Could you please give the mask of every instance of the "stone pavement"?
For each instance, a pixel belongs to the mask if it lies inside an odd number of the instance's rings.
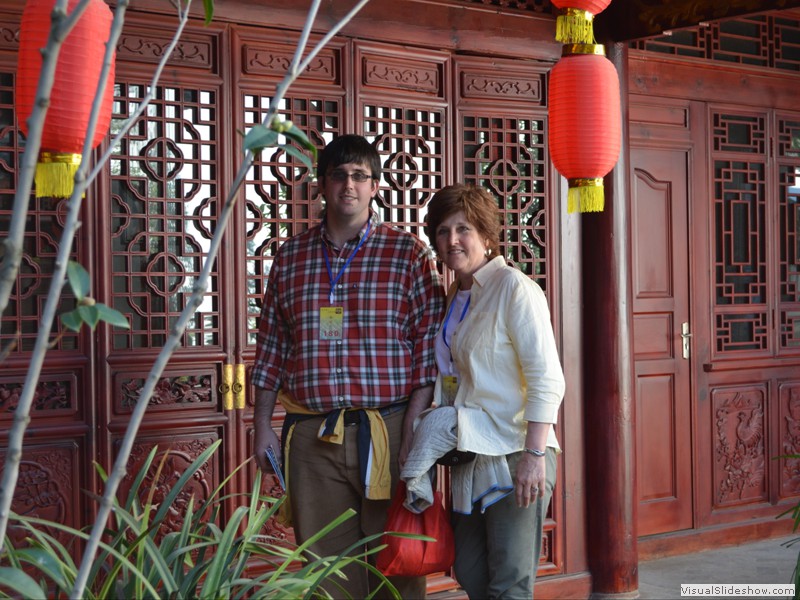
[[[790,547],[785,543],[800,538],[800,531],[797,535],[746,543],[741,545],[639,562],[639,587],[640,599],[663,599],[680,598],[680,583],[686,583],[787,584],[793,583],[793,573],[800,549],[800,542]]]
[[[797,535],[775,538],[688,554],[639,562],[639,598],[646,600],[661,600],[680,599],[680,584],[790,584],[793,580],[793,574],[800,550],[800,542],[790,547],[786,543],[800,538],[800,531]],[[451,590],[432,594],[428,597],[433,600],[467,600],[463,590]]]

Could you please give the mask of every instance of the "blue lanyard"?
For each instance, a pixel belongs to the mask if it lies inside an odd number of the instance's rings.
[[[367,224],[367,228],[364,234],[361,238],[355,249],[348,258],[345,263],[339,271],[335,278],[333,276],[326,244],[323,240],[322,244],[325,261],[330,283],[329,300],[330,305],[334,303],[334,291],[336,283],[338,282],[342,275],[353,259],[358,251],[364,243],[371,229],[371,219]]]
[[[450,349],[450,345],[447,338],[447,325],[449,321],[453,311],[456,302],[451,302],[443,327],[443,340],[447,348]],[[470,304],[471,299],[471,295],[470,295],[462,310],[459,320],[459,324],[463,320],[466,314]],[[452,355],[451,358],[452,361]]]

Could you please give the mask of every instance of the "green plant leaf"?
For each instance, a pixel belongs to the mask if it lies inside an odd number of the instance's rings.
[[[64,326],[65,327],[70,330],[76,332],[80,331],[83,321],[80,314],[77,309],[75,309],[60,316],[61,321]]]
[[[35,526],[62,531],[77,539],[86,540],[90,537],[88,534],[58,522],[34,517],[25,517],[18,515],[12,514],[12,518],[31,533],[41,535],[41,531],[36,529]],[[116,548],[101,540],[98,547],[112,555],[115,563],[120,563],[123,568],[128,569],[132,572],[132,576],[143,581],[148,595],[155,598],[159,596],[156,589],[152,587],[145,577],[127,557]],[[67,590],[64,594],[68,594],[72,590]],[[124,538],[124,530],[122,534]],[[91,589],[91,581],[89,587]]]
[[[31,600],[46,600],[47,596],[46,591],[39,587],[36,581],[24,572],[18,569],[9,567],[0,567],[0,586],[5,587],[15,592],[24,598]]]
[[[89,294],[90,288],[90,279],[89,274],[81,264],[75,261],[69,261],[67,268],[67,277],[72,291],[77,300],[81,301]]]
[[[200,594],[200,598],[211,598],[224,597],[229,594],[220,595],[226,583],[224,577],[228,566],[235,553],[236,541],[240,524],[248,513],[248,508],[240,505],[235,511],[227,523],[222,536],[219,540],[215,554],[208,569]]]
[[[159,509],[154,518],[154,522],[160,522],[166,517],[166,513],[170,510],[174,501],[185,485],[216,450],[222,440],[218,439],[207,448],[189,465],[181,476],[174,484],[168,493],[161,502]]]
[[[107,323],[112,326],[130,330],[130,325],[128,321],[122,313],[101,303],[97,303],[95,306],[98,311],[100,320]]]
[[[99,321],[99,312],[96,305],[89,306],[83,305],[85,306],[78,306],[76,309],[82,320],[93,330]]]
[[[206,26],[210,24],[213,18],[214,12],[214,0],[203,0],[203,4],[205,15],[205,22],[204,20]]]
[[[275,131],[266,127],[262,124],[256,124],[246,135],[244,141],[244,148],[256,154],[260,152],[263,148],[276,146],[278,140],[279,134]]]
[[[311,160],[307,155],[302,152],[297,148],[289,144],[285,144],[280,146],[286,153],[298,159],[304,163],[309,170],[309,171],[313,172],[314,168],[313,164]]]
[[[18,555],[22,561],[33,566],[53,582],[61,591],[68,591],[71,587],[71,582],[65,575],[65,566],[58,558],[55,554],[42,547],[32,547],[19,550]]]
[[[307,150],[311,151],[315,160],[316,159],[317,153],[317,148],[309,139],[303,130],[293,124],[288,130],[283,132],[286,136],[294,141]]]

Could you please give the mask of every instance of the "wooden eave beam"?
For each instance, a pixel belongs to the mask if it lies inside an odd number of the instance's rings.
[[[785,10],[800,7],[800,0],[730,0],[723,2],[716,0],[612,0],[609,6],[595,18],[595,31],[597,39],[603,43],[614,42],[628,42],[640,39],[659,36],[667,31],[697,26],[703,22],[715,21],[778,10]]]

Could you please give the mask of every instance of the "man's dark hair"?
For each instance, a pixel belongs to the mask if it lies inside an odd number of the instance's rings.
[[[349,134],[340,136],[328,143],[319,156],[318,161],[317,176],[321,178],[326,176],[329,170],[348,163],[363,164],[369,167],[373,179],[380,179],[381,175],[380,157],[376,149],[362,136]]]

